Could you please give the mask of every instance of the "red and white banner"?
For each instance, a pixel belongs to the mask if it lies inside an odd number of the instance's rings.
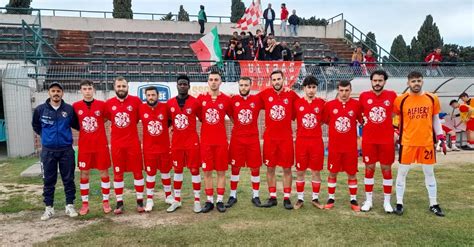
[[[281,70],[284,74],[286,78],[286,82],[285,86],[291,87],[298,79],[300,71],[302,65],[302,61],[239,61],[241,74],[241,77],[248,77],[252,78],[252,85],[251,90],[262,90],[271,87],[270,75],[273,71],[277,70]]]
[[[259,22],[262,15],[262,13],[260,5],[260,0],[257,0],[257,3],[252,2],[252,4],[246,9],[245,13],[242,17],[237,23],[236,29],[237,28],[238,28],[244,31],[249,29],[249,27],[251,27],[259,25]]]

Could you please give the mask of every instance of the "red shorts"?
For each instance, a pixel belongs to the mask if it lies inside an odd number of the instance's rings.
[[[143,168],[143,161],[141,149],[142,148],[138,147],[116,148],[112,147],[112,158],[114,170],[115,173],[126,172],[142,172]]]
[[[380,144],[366,143],[362,140],[362,144],[363,162],[366,164],[376,164],[374,163],[380,162],[380,164],[386,165],[390,165],[394,163],[395,157],[395,147],[394,143],[386,144]]]
[[[329,150],[328,157],[328,169],[331,173],[344,172],[345,172],[349,175],[355,175],[358,171],[358,153],[356,152],[331,152],[331,150]]]
[[[167,173],[171,170],[172,166],[170,158],[170,153],[152,153],[150,154],[144,153],[144,160],[145,170],[147,173],[150,172],[154,172],[158,170],[163,173]]]
[[[177,169],[181,170],[185,167],[191,169],[195,168],[199,169],[201,162],[200,155],[200,151],[199,147],[195,148],[185,149],[180,149],[172,150],[171,153],[171,157],[173,166],[175,170]]]
[[[202,165],[203,171],[224,171],[228,170],[228,145],[211,145],[201,144],[201,155]]]
[[[263,153],[263,157],[265,165],[269,167],[276,167],[277,165],[284,168],[291,168],[294,163],[294,153],[293,142],[292,138],[287,140],[264,140]]]
[[[466,131],[474,131],[474,120],[472,117],[470,120],[466,122]]]
[[[297,171],[304,171],[308,169],[315,171],[320,171],[323,169],[324,157],[324,145],[321,137],[297,137],[296,142],[295,149],[296,167]]]
[[[261,166],[262,162],[260,143],[258,136],[254,136],[256,137],[242,138],[232,137],[230,142],[229,153],[230,156],[229,161],[230,164],[237,167],[241,167],[258,168]]]
[[[78,154],[78,164],[79,170],[88,170],[93,169],[102,170],[106,170],[111,167],[110,154],[108,150],[109,149],[106,149],[100,152],[90,152],[92,153],[80,152]]]
[[[444,125],[440,125],[442,126],[442,130],[447,133],[451,131],[452,131],[452,129]]]

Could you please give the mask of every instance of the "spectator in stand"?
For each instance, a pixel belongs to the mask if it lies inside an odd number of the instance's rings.
[[[297,32],[298,30],[299,22],[299,18],[296,14],[296,10],[292,10],[292,14],[289,18],[288,20],[290,31],[290,35],[294,37],[295,37],[299,34]]]
[[[279,42],[278,42],[273,38],[269,37],[268,39],[267,37],[267,47],[265,48],[266,56],[265,54],[266,60],[278,61],[281,61],[282,59],[281,54],[282,56],[282,47]]]
[[[292,56],[294,61],[303,61],[303,51],[300,45],[299,41],[295,41],[293,47]]]
[[[244,48],[247,47],[248,43],[250,39],[253,39],[253,36],[251,32],[248,32],[248,35],[246,32],[242,31],[240,34],[240,41],[241,41]]]
[[[375,56],[374,58],[372,50],[368,49],[366,55],[364,56],[364,60],[367,70],[369,70],[369,75],[370,73],[370,72],[374,70],[376,67],[377,66]]]
[[[361,46],[359,46],[354,50],[351,61],[351,65],[355,74],[358,75],[362,75],[361,64],[363,61],[364,57]]]
[[[440,75],[440,71],[438,71],[438,66],[441,61],[442,61],[441,49],[442,48],[438,47],[432,53],[428,54],[425,58],[425,62],[429,64],[427,71],[426,70],[427,76],[438,76],[439,73]]]
[[[200,34],[203,34],[205,30],[205,22],[207,22],[207,18],[206,14],[204,10],[204,6],[202,5],[200,5],[200,10],[198,14],[198,22],[200,26]]]
[[[224,55],[224,59],[227,60],[237,60],[237,51],[236,47],[237,41],[235,41],[231,40],[229,46],[226,51]]]
[[[320,61],[319,66],[326,67],[332,66],[331,65],[331,57],[329,56],[325,56],[321,62]]]
[[[287,24],[289,13],[286,7],[286,5],[287,4],[283,3],[281,5],[281,23],[280,28],[281,34],[282,36],[287,34]]]
[[[243,43],[242,42],[238,42],[237,44],[236,51],[236,60],[247,60],[246,54],[246,50],[243,46]]]
[[[250,39],[247,46],[245,47],[244,47],[246,52],[245,53],[246,60],[255,60],[256,52],[256,48],[253,39]]]
[[[265,51],[266,45],[265,36],[260,29],[257,29],[256,31],[256,35],[254,43],[255,43],[255,49],[256,53],[255,56],[256,60],[261,60],[261,61],[265,60]]]
[[[454,50],[450,50],[449,53],[449,55],[445,60],[446,63],[452,63],[447,65],[451,66],[456,66],[455,62],[456,63],[458,62],[458,58],[456,52]]]
[[[235,82],[237,74],[236,71],[236,64],[233,62],[238,59],[237,58],[237,48],[236,48],[238,41],[231,40],[229,46],[224,55],[224,60],[226,60],[226,70],[225,68],[226,74],[226,81],[229,82]]]
[[[287,42],[284,42],[284,41],[280,43],[282,49],[281,50],[281,56],[284,62],[285,61],[292,61],[292,52],[289,48]]]
[[[267,30],[270,25],[271,33],[274,33],[274,25],[273,23],[275,19],[275,11],[271,8],[272,6],[269,2],[267,9],[264,10],[263,16],[265,20],[265,33],[268,33]]]
[[[235,43],[239,42],[241,39],[241,37],[237,31],[234,31],[232,35],[232,36],[229,41],[229,45],[234,42]]]

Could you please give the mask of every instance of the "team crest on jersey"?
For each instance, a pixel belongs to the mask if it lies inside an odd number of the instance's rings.
[[[163,114],[159,114],[158,118],[159,120],[163,120],[164,118]]]
[[[385,100],[384,103],[386,106],[390,106],[390,101],[389,100]]]
[[[348,115],[352,117],[353,115],[354,117],[354,112],[352,110],[348,112]]]
[[[378,124],[384,122],[387,117],[385,108],[381,107],[372,107],[369,113],[369,118],[371,122]]]
[[[80,109],[78,112],[78,115],[82,115],[83,113],[82,109],[81,111]]]
[[[62,112],[61,113],[64,118],[66,118],[68,115],[68,113],[64,111]]]
[[[274,105],[270,110],[270,115],[271,119],[275,120],[276,121],[280,121],[284,119],[286,114],[285,112],[285,108],[283,106],[279,105]]]
[[[176,116],[174,122],[175,127],[179,130],[183,130],[187,128],[189,126],[189,122],[188,117],[184,114],[179,114],[177,115]]]
[[[171,107],[170,110],[171,112],[175,112],[175,108],[173,107]]]
[[[134,110],[133,109],[133,107],[129,105],[128,107],[127,105],[127,110],[130,111]]]
[[[98,123],[96,118],[92,117],[85,117],[82,121],[82,128],[86,133],[90,133],[95,132],[98,128]]]
[[[235,104],[236,107],[240,106],[240,104],[241,103],[237,102]]]
[[[118,108],[116,106],[112,106],[112,110],[114,111]]]
[[[373,103],[373,100],[372,99],[368,99],[367,101],[367,105],[368,103],[369,105]]]
[[[202,168],[204,168],[205,169],[207,165],[205,165],[207,164],[203,162],[202,164]]]
[[[333,114],[337,114],[338,113],[338,109],[334,109],[333,112]]]
[[[288,104],[289,102],[290,101],[286,98],[283,100],[284,104]]]
[[[95,115],[99,117],[101,114],[101,113],[98,109],[96,112],[95,110]]]
[[[255,104],[254,103],[250,103],[250,107],[253,108],[255,108]]]
[[[247,125],[251,123],[252,123],[253,119],[252,111],[248,109],[241,109],[239,113],[238,114],[238,118],[239,122],[243,125]]]
[[[304,107],[302,105],[299,109],[300,111],[304,111]]]
[[[273,101],[273,97],[270,96],[268,99],[269,102],[272,102]]]
[[[335,122],[335,129],[340,133],[344,133],[348,132],[351,128],[350,119],[346,117],[340,116],[342,117],[338,117]]]
[[[116,114],[114,120],[115,125],[120,128],[124,128],[128,126],[130,123],[130,118],[128,113],[124,112],[120,112]]]
[[[320,110],[317,106],[315,109],[314,107],[314,111],[317,115],[320,111]]]
[[[205,101],[203,101],[202,104],[204,106],[206,106],[207,102]]]
[[[304,128],[308,129],[312,129],[316,127],[317,123],[316,115],[312,113],[308,113],[304,115],[302,119],[302,124]]]
[[[187,108],[186,111],[187,114],[191,114],[192,113],[192,109],[191,108]]]
[[[153,136],[159,136],[163,131],[163,127],[160,121],[150,121],[148,124],[147,129],[148,133]]]
[[[146,120],[149,116],[146,112],[143,116]]]
[[[218,123],[220,119],[218,110],[213,108],[208,108],[205,115],[206,122],[213,125]]]
[[[218,107],[218,108],[222,110],[224,108],[223,104],[219,104]]]

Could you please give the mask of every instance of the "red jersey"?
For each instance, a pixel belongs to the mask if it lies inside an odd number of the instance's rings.
[[[201,118],[202,122],[201,131],[201,143],[209,145],[227,145],[227,139],[225,123],[225,115],[232,116],[232,111],[231,98],[223,93],[220,93],[215,100],[212,99],[210,94],[206,94],[198,96],[198,100],[201,104],[202,109],[201,112]]]
[[[329,130],[329,142],[328,147],[331,152],[350,152],[357,151],[357,121],[360,121],[361,115],[361,109],[359,101],[352,99],[345,103],[343,103],[337,99],[327,102],[323,111],[323,121],[328,124]]]
[[[156,106],[152,107],[145,103],[142,104],[139,109],[139,116],[143,126],[143,152],[148,154],[149,153],[169,153],[170,147],[170,142],[168,126],[168,108],[166,103],[162,103],[158,102]]]
[[[265,128],[264,139],[279,140],[283,140],[292,139],[292,131],[291,122],[293,118],[293,106],[295,99],[299,98],[297,94],[294,91],[284,92],[283,91],[278,94],[273,88],[268,88],[258,94],[262,100],[265,111]]]
[[[297,137],[322,137],[321,123],[322,117],[322,113],[324,108],[325,102],[322,98],[314,98],[310,104],[305,98],[300,98],[295,101],[294,106],[295,115],[297,122]]]
[[[111,143],[113,148],[124,148],[136,145],[141,145],[138,137],[137,124],[139,120],[138,111],[139,113],[139,108],[142,103],[140,99],[136,96],[128,95],[124,100],[120,100],[116,96],[106,101],[106,110],[108,119],[110,119],[111,123]]]
[[[189,95],[186,100],[184,106],[181,108],[178,103],[177,97],[169,99],[167,103],[169,111],[169,116],[171,117],[173,129],[171,148],[173,150],[178,150],[194,148],[199,148],[199,139],[196,130],[196,118],[200,116],[201,108],[199,103],[197,99]]]
[[[232,108],[234,124],[232,131],[232,137],[245,137],[258,135],[258,118],[260,111],[262,108],[262,104],[259,97],[255,95],[249,95],[244,97],[239,95],[236,95],[231,98],[232,104]]]
[[[376,144],[391,144],[394,140],[394,130],[392,124],[393,104],[397,95],[394,91],[388,90],[383,90],[381,94],[377,96],[373,91],[368,91],[360,93],[359,101],[361,105],[365,123],[362,136],[364,142]]]
[[[79,146],[79,151],[88,153],[93,152],[101,151],[104,147],[108,147],[107,139],[104,125],[106,116],[105,111],[106,109],[104,101],[94,99],[89,106],[82,100],[78,101],[73,104],[74,111],[76,112],[80,126],[78,146]]]
[[[364,59],[366,61],[363,61],[370,64],[366,64],[366,67],[369,68],[374,68],[378,65],[375,64],[376,60],[375,57],[366,55],[365,54]]]

